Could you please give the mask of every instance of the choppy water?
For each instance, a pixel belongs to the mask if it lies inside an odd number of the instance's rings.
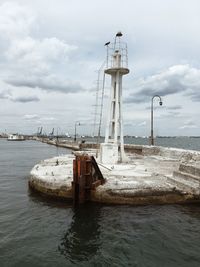
[[[42,159],[69,152],[67,150],[32,141],[18,142],[9,142],[0,139],[0,266],[73,266],[159,266],[200,266],[200,206],[196,205],[178,206],[180,205],[135,207],[129,206],[112,206],[89,204],[75,210],[71,207],[70,203],[63,203],[50,200],[45,200],[36,194],[29,192],[27,183],[30,170],[35,163]],[[193,146],[189,148],[194,149],[199,146],[197,138]],[[187,147],[187,144],[182,143],[182,147]]]

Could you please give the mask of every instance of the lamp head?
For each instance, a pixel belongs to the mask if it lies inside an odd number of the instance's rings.
[[[161,100],[159,103],[161,107],[163,103],[163,102]]]

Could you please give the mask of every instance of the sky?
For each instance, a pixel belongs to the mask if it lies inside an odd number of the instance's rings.
[[[123,40],[128,46],[128,57],[130,73],[123,77],[123,107],[124,135],[150,136],[150,112],[151,98],[156,94],[161,95],[164,104],[160,108],[158,99],[154,98],[154,130],[156,135],[169,136],[182,136],[187,135],[200,136],[200,120],[198,120],[200,113],[200,17],[200,0],[170,0],[166,1],[156,0],[92,0],[0,0],[0,132],[35,133],[41,125],[46,133],[50,133],[53,127],[58,133],[74,133],[75,123],[80,122],[77,130],[81,135],[93,134],[94,113],[98,71],[106,57],[105,42],[114,40],[115,34],[120,30],[123,34]],[[103,114],[102,135],[105,127],[110,88],[110,76],[106,80]]]

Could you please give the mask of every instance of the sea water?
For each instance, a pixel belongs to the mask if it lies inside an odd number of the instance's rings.
[[[159,266],[183,266],[200,267],[200,205],[194,205],[136,206],[126,206],[102,205],[90,203],[77,209],[73,208],[70,202],[61,202],[44,198],[28,190],[28,179],[31,168],[38,162],[43,159],[72,152],[68,150],[33,141],[15,142],[9,142],[0,138],[0,267],[15,266],[101,266]],[[199,149],[199,138],[182,138],[176,140],[175,145],[184,148]],[[160,138],[159,143],[168,146],[174,141]]]

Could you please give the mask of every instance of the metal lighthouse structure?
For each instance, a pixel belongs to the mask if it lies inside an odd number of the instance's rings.
[[[122,108],[122,76],[129,73],[128,64],[128,59],[127,44],[121,41],[122,33],[118,32],[115,37],[114,43],[109,42],[105,44],[107,48],[107,59],[105,73],[111,76],[110,102],[109,103],[107,122],[105,134],[105,141],[100,146],[100,160],[102,163],[113,164],[125,161],[124,144],[123,131]]]

